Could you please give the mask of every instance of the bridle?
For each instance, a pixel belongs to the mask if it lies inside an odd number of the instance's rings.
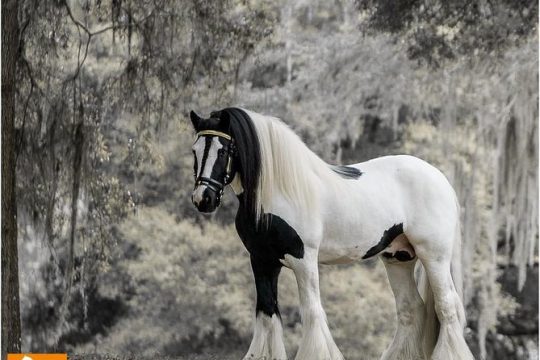
[[[227,160],[226,171],[223,180],[220,181],[207,177],[200,176],[195,179],[195,186],[204,185],[208,188],[216,193],[217,197],[217,202],[219,203],[225,187],[231,183],[237,170],[233,168],[233,160],[237,153],[237,149],[234,143],[234,139],[228,134],[214,130],[205,130],[197,133],[196,138],[207,135],[212,136],[217,136],[226,139],[229,143],[222,149],[227,155]]]

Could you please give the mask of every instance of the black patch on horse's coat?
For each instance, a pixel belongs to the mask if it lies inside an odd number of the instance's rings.
[[[344,178],[349,179],[358,179],[362,174],[361,170],[358,169],[353,167],[341,165],[334,165],[330,166],[331,170],[338,174]]]
[[[212,179],[220,181],[223,179],[227,171],[228,156],[228,152],[230,141],[219,136],[218,140],[222,146],[222,148],[218,150],[217,157],[211,172],[210,177]],[[209,146],[211,148],[211,142]]]
[[[383,235],[380,240],[378,244],[369,249],[367,253],[361,259],[366,259],[376,255],[381,252],[390,245],[391,242],[398,236],[403,233],[403,223],[399,223],[401,224],[396,224],[384,231]]]
[[[257,297],[256,302],[256,313],[262,312],[270,317],[274,314],[281,318],[278,305],[278,279],[281,268],[281,266],[273,266],[251,255],[251,263],[255,281]]]
[[[400,262],[404,262],[409,261],[414,259],[409,252],[399,250],[401,251],[397,251],[393,254],[389,252],[386,252],[382,253],[382,256],[388,259],[394,258]]]
[[[262,215],[267,226],[263,227],[257,227],[254,219],[250,217],[243,204],[244,193],[238,195],[240,203],[235,221],[237,231],[248,252],[257,259],[261,259],[269,263],[282,265],[279,259],[284,259],[284,255],[288,254],[296,258],[303,258],[304,254],[304,246],[302,240],[295,230],[284,220],[279,216],[267,213]]]
[[[238,195],[240,202],[235,221],[237,231],[244,245],[250,254],[257,290],[257,312],[261,311],[267,315],[279,314],[277,299],[277,280],[282,264],[279,260],[288,254],[296,258],[304,258],[304,245],[297,232],[280,217],[272,214],[263,214],[266,227],[257,226],[255,220],[246,209],[244,205],[244,194]]]
[[[409,261],[413,259],[409,253],[410,252],[404,251],[396,251],[395,255],[394,253],[394,258],[395,258],[399,261]]]

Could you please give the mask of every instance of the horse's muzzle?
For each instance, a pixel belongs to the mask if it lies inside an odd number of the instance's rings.
[[[216,210],[219,204],[218,194],[206,186],[200,185],[194,189],[192,196],[192,201],[199,211],[203,213],[210,213]]]

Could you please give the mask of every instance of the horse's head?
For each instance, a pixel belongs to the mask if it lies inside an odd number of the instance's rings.
[[[207,213],[213,212],[220,204],[221,197],[224,189],[233,179],[236,171],[235,158],[236,151],[235,142],[231,135],[230,128],[230,120],[226,113],[220,112],[216,112],[212,113],[209,119],[204,119],[198,116],[195,112],[191,111],[190,115],[192,123],[197,134],[196,140],[192,147],[194,156],[194,168],[195,186],[192,195],[192,201],[199,211]]]

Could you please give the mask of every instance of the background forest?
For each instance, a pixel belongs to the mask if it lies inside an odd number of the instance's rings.
[[[16,30],[13,43],[15,106],[11,142],[15,172],[22,350],[38,352],[67,350],[75,358],[153,358],[158,355],[178,359],[239,359],[247,349],[252,331],[255,294],[248,255],[232,226],[237,203],[230,190],[218,212],[210,217],[198,214],[189,199],[193,187],[191,146],[194,135],[187,116],[191,108],[203,114],[228,106],[240,106],[284,119],[319,156],[331,163],[353,163],[388,154],[407,153],[425,159],[444,171],[456,189],[462,205],[464,286],[468,320],[467,339],[478,359],[538,359],[538,3],[524,0],[398,0],[278,0],[175,1],[157,0],[25,0],[12,2],[12,17],[2,18]],[[321,268],[321,292],[335,341],[347,359],[377,359],[391,340],[395,325],[393,299],[382,264],[376,261]],[[288,356],[293,357],[301,334],[295,282],[291,271],[283,270],[279,287]]]

